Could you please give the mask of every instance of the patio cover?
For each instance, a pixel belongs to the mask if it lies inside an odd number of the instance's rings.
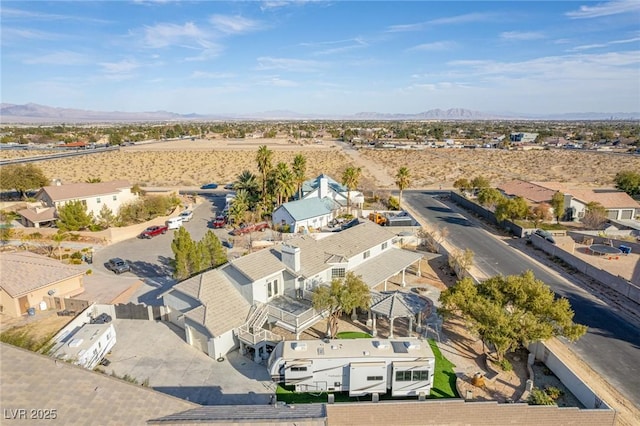
[[[428,308],[432,309],[432,303],[427,299],[419,296],[413,293],[398,291],[391,292],[372,292],[372,304],[370,310],[374,313],[390,318],[407,317],[411,317],[423,312]]]
[[[370,288],[374,287],[397,274],[422,258],[424,254],[401,249],[391,248],[383,253],[368,260],[353,269],[354,274],[361,276],[363,280]]]

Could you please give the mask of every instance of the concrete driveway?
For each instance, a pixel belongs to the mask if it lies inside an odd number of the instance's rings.
[[[184,331],[170,323],[140,320],[127,320],[115,319],[114,324],[116,331],[116,344],[107,358],[112,363],[107,367],[102,367],[107,375],[114,373],[121,378],[126,374],[142,383],[147,379],[150,387],[161,392],[204,405],[232,405],[268,404],[275,391],[275,384],[270,380],[266,367],[255,363],[234,351],[222,362],[218,362],[184,342]]]

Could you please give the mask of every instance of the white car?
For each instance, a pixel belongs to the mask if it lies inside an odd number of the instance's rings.
[[[193,212],[189,210],[185,210],[179,214],[179,217],[181,217],[183,222],[187,222],[193,218]]]

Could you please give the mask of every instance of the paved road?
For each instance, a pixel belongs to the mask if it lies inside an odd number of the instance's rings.
[[[595,370],[615,386],[636,405],[640,407],[640,327],[618,314],[616,310],[586,291],[572,284],[570,280],[527,256],[519,250],[519,244],[514,241],[504,241],[494,237],[490,232],[478,223],[467,213],[453,206],[451,208],[433,197],[437,192],[423,191],[406,191],[403,195],[404,200],[412,209],[429,222],[438,226],[447,226],[449,233],[448,242],[462,249],[470,248],[475,254],[474,263],[486,276],[519,274],[527,270],[532,270],[536,277],[548,284],[555,292],[569,300],[575,312],[574,320],[589,327],[588,333],[572,346],[573,350]]]

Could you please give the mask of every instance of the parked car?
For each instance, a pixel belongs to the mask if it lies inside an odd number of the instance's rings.
[[[91,325],[92,324],[106,324],[111,322],[112,321],[112,317],[105,313],[103,313],[90,320]]]
[[[105,265],[106,268],[112,271],[116,274],[120,274],[124,272],[129,272],[130,268],[129,264],[124,260],[120,258],[111,258]]]
[[[227,221],[227,217],[223,215],[220,215],[211,221],[211,227],[215,229],[223,228],[226,225]]]
[[[224,186],[224,189],[229,190],[233,190],[234,188],[235,183],[229,183]]]
[[[166,222],[166,226],[170,229],[177,229],[183,226],[183,218],[181,217],[172,217],[174,218],[169,218]]]
[[[238,228],[233,230],[230,234],[235,236],[247,234],[253,232],[260,231],[264,231],[269,228],[268,222],[261,222],[254,224],[243,224]]]
[[[218,186],[218,184],[214,183],[210,183],[203,185],[199,188],[202,189],[216,189]]]
[[[149,239],[158,235],[164,234],[167,232],[168,228],[166,225],[164,226],[151,226],[145,229],[139,236],[139,238],[145,238]]]
[[[189,210],[185,210],[179,214],[179,217],[181,217],[183,221],[183,222],[187,222],[193,218],[193,212]]]
[[[552,234],[548,231],[540,229],[536,229],[534,233],[535,234],[554,244],[556,243],[555,239],[554,239]]]

